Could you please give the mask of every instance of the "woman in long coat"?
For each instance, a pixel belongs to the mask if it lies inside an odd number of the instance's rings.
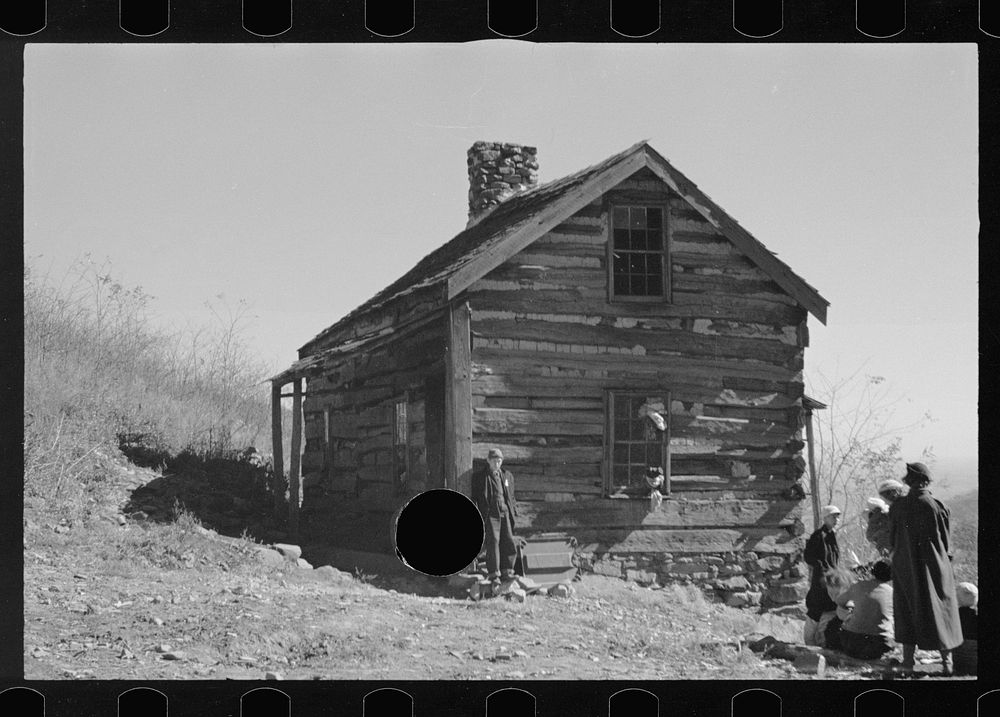
[[[903,645],[903,669],[913,669],[915,648],[940,650],[944,674],[951,674],[951,651],[963,642],[958,609],[955,581],[950,556],[950,513],[945,505],[933,497],[927,487],[931,481],[930,472],[923,463],[908,463],[904,481],[909,487],[909,493],[892,504],[889,514],[889,527],[893,550],[892,556],[894,629],[896,641]]]

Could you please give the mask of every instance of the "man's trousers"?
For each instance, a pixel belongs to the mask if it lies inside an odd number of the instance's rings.
[[[499,576],[502,568],[505,577],[513,577],[513,571],[516,560],[517,553],[509,514],[505,513],[498,517],[490,516],[484,521],[487,568],[491,579]]]

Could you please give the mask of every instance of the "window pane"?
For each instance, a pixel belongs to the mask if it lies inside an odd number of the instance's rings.
[[[647,248],[652,251],[662,251],[663,246],[662,237],[662,229],[650,229],[647,233]]]
[[[630,274],[645,273],[645,264],[644,255],[639,253],[632,253],[627,255],[628,257],[628,271]]]
[[[662,209],[658,208],[647,208],[647,227],[650,229],[658,229],[662,227]]]
[[[627,274],[616,274],[614,278],[614,293],[617,295],[629,295],[629,280]]]
[[[616,441],[623,441],[628,440],[630,423],[626,418],[616,420],[614,429],[616,433],[614,437]]]
[[[627,410],[628,406],[627,401],[615,395],[612,401],[614,407],[613,414],[616,417],[621,417],[627,415]]]
[[[637,250],[645,250],[647,247],[647,232],[643,229],[632,230],[632,247]]]
[[[628,470],[627,466],[621,466],[615,465],[613,471],[613,484],[617,486],[620,485],[626,485],[628,482]]]
[[[646,226],[646,211],[644,207],[629,207],[630,215],[630,219],[629,226],[633,229],[644,229]]]
[[[617,249],[628,248],[629,242],[629,230],[626,228],[618,228],[616,227],[613,234],[614,238],[614,248]]]
[[[617,465],[625,465],[628,461],[628,448],[627,444],[616,444],[613,450],[613,462]]]
[[[615,207],[613,210],[613,228],[624,228],[628,227],[628,207]]]
[[[644,275],[633,275],[629,277],[629,295],[640,296],[646,295]]]
[[[662,277],[657,275],[647,275],[646,288],[646,295],[653,296],[663,296],[663,284]]]
[[[643,418],[638,418],[634,412],[630,419],[630,432],[629,439],[635,441],[643,441],[643,424],[646,420]],[[642,460],[641,455],[638,460]]]
[[[613,269],[616,274],[624,273],[628,270],[627,257],[628,255],[623,253],[613,253]]]

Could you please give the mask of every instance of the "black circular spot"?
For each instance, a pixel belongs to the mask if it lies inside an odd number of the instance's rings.
[[[484,543],[484,525],[478,510],[469,498],[458,492],[446,489],[435,489],[421,493],[410,500],[403,508],[396,521],[395,540],[396,553],[404,563],[413,569],[432,576],[447,576],[458,572],[472,563],[479,553]]]

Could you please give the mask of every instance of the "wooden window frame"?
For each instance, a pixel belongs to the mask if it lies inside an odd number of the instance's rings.
[[[607,274],[607,294],[609,303],[624,302],[651,303],[670,303],[672,287],[671,277],[672,265],[670,260],[672,239],[672,223],[669,217],[669,201],[621,201],[611,200],[606,203],[605,208],[607,219],[607,250],[606,254]],[[617,295],[614,289],[614,209],[631,207],[648,208],[659,208],[662,212],[662,248],[660,255],[662,266],[663,296],[653,296]]]
[[[662,432],[660,461],[664,472],[664,483],[659,490],[665,496],[671,495],[671,464],[670,441],[671,434],[670,407],[670,390],[656,388],[647,390],[628,388],[612,388],[605,390],[605,435],[604,480],[603,490],[606,498],[618,488],[614,480],[615,414],[615,402],[623,397],[645,399],[652,395],[661,396],[665,405],[662,414],[666,422],[666,429]],[[641,493],[635,496],[645,498],[649,492],[644,484],[639,484],[638,490],[633,486],[627,486],[626,491]]]
[[[391,406],[392,424],[392,485],[396,491],[400,492],[405,488],[405,483],[400,482],[399,477],[401,473],[400,468],[409,476],[410,471],[409,460],[409,438],[408,411],[409,397],[407,393],[393,399]],[[402,442],[398,442],[399,418],[399,408],[402,404],[403,430]],[[403,446],[403,461],[401,466],[397,452],[399,446]]]
[[[332,488],[334,483],[333,477],[334,469],[334,449],[331,424],[331,408],[326,406],[323,410],[324,435],[323,454],[323,466],[325,483],[328,488]]]

